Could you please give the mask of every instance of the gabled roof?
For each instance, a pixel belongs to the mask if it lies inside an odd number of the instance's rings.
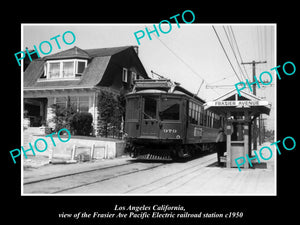
[[[45,60],[61,59],[74,58],[80,58],[87,59],[95,57],[110,56],[111,56],[122,51],[131,47],[133,46],[123,46],[119,47],[103,48],[99,48],[82,50],[82,49],[76,46],[75,47],[56,53],[49,56],[44,57]]]
[[[89,49],[84,50],[89,54],[90,57],[98,57],[107,56],[111,56],[120,52],[133,46],[122,46],[120,47],[103,48]]]
[[[44,57],[45,60],[62,59],[72,58],[76,58],[89,59],[90,58],[89,54],[85,51],[81,49],[76,46],[75,47],[53,54],[49,56]]]
[[[148,77],[148,76],[143,66],[135,52],[132,46],[122,46],[120,47],[106,48],[88,49],[84,50],[79,48],[75,46],[75,47],[41,58],[32,61],[25,71],[24,74],[24,89],[30,89],[28,90],[37,89],[47,89],[59,87],[71,88],[72,87],[95,87],[102,80],[103,76],[106,71],[111,59],[115,55],[124,51],[125,55],[121,57],[136,57],[136,62],[140,72],[145,76]],[[48,60],[54,60],[67,59],[72,58],[88,59],[89,61],[88,65],[82,74],[81,79],[67,80],[52,81],[39,79],[44,72],[44,63]],[[128,53],[125,53],[128,49]]]
[[[218,113],[224,113],[229,111],[233,112],[234,111],[238,112],[239,111],[243,111],[247,110],[253,114],[254,115],[258,115],[262,113],[269,115],[270,111],[270,104],[266,101],[261,100],[260,98],[252,94],[242,91],[240,91],[241,95],[240,97],[235,89],[234,89],[217,98],[213,101],[206,102],[204,105],[205,110],[209,109],[211,111]]]
[[[240,91],[241,95],[240,97],[235,89],[232,90],[219,97],[214,100],[215,101],[217,101],[232,100],[230,99],[235,100],[259,100],[261,99],[256,96],[252,94],[248,93],[244,91]],[[233,98],[235,99],[232,99]]]

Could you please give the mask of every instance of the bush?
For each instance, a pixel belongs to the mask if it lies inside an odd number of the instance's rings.
[[[82,135],[89,136],[93,130],[92,124],[93,120],[92,114],[87,112],[78,112],[71,116],[70,125],[71,130],[73,131],[75,135]]]
[[[51,121],[52,122],[55,124],[55,128],[54,131],[57,132],[61,129],[64,128],[68,129],[73,135],[71,124],[70,126],[70,124],[73,116],[76,112],[75,108],[71,106],[69,99],[69,96],[68,99],[68,103],[66,109],[65,107],[61,107],[55,104],[52,105],[52,109],[53,108],[55,112],[55,116],[54,117]]]
[[[68,97],[67,100],[67,107],[61,107],[57,105],[53,104],[52,106],[55,112],[55,115],[51,122],[55,123],[55,127],[54,131],[57,132],[61,129],[64,128],[68,129],[71,133],[73,135],[82,135],[89,136],[93,130],[92,124],[93,120],[92,114],[91,114],[87,112],[76,112],[76,108],[70,104],[70,97]]]
[[[122,117],[124,116],[125,103],[124,96],[122,95],[117,95],[107,91],[101,91],[101,92],[98,97],[98,112],[100,116],[99,115],[98,122],[98,135],[106,137],[120,137],[121,132],[122,128],[121,125],[122,121]]]

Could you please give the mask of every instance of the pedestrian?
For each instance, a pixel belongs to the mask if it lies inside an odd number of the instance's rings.
[[[220,128],[216,138],[216,147],[217,153],[218,165],[221,166],[220,157],[223,156],[224,156],[224,152],[226,151],[226,136],[224,132],[224,129],[222,128]]]

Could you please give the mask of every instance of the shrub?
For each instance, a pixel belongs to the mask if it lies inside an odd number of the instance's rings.
[[[93,119],[92,114],[91,114],[87,112],[76,112],[76,107],[72,106],[70,101],[70,97],[68,97],[67,100],[67,107],[60,107],[59,105],[53,104],[52,106],[55,112],[55,116],[54,117],[51,121],[55,124],[55,127],[54,131],[56,132],[63,128],[67,128],[71,133],[71,134],[78,135],[83,135],[87,136],[90,135],[93,129],[92,125]]]
[[[125,103],[123,95],[117,95],[107,91],[102,90],[98,97],[98,112],[100,116],[99,115],[98,122],[98,135],[106,137],[110,136],[113,137],[120,137],[121,132],[122,128],[121,129],[122,118],[124,114],[124,107]]]
[[[54,117],[51,121],[52,122],[55,124],[55,128],[54,131],[56,132],[63,128],[67,128],[72,134],[72,128],[70,124],[71,122],[72,117],[76,112],[75,108],[70,104],[70,101],[68,96],[67,103],[67,107],[60,107],[59,105],[53,104],[52,107],[53,108],[55,112],[55,116]]]
[[[74,134],[77,135],[82,135],[89,136],[91,133],[93,129],[92,125],[93,119],[92,114],[87,112],[78,112],[71,116],[70,125],[72,131],[73,129]]]

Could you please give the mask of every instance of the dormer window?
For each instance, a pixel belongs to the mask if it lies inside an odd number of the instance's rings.
[[[44,72],[44,76],[45,78],[50,80],[63,79],[75,79],[81,76],[83,72],[87,65],[87,60],[77,59],[66,59],[64,60],[54,60],[48,61],[45,63]]]
[[[74,65],[75,65],[74,61],[66,61],[68,62],[64,62],[62,63],[63,69],[62,74],[63,72],[62,76],[63,74],[63,78],[67,78],[74,77],[75,73],[74,72]]]
[[[47,78],[51,79],[54,78],[59,78],[60,76],[60,62],[51,62],[51,63],[49,62],[47,67],[49,68],[48,71]]]

